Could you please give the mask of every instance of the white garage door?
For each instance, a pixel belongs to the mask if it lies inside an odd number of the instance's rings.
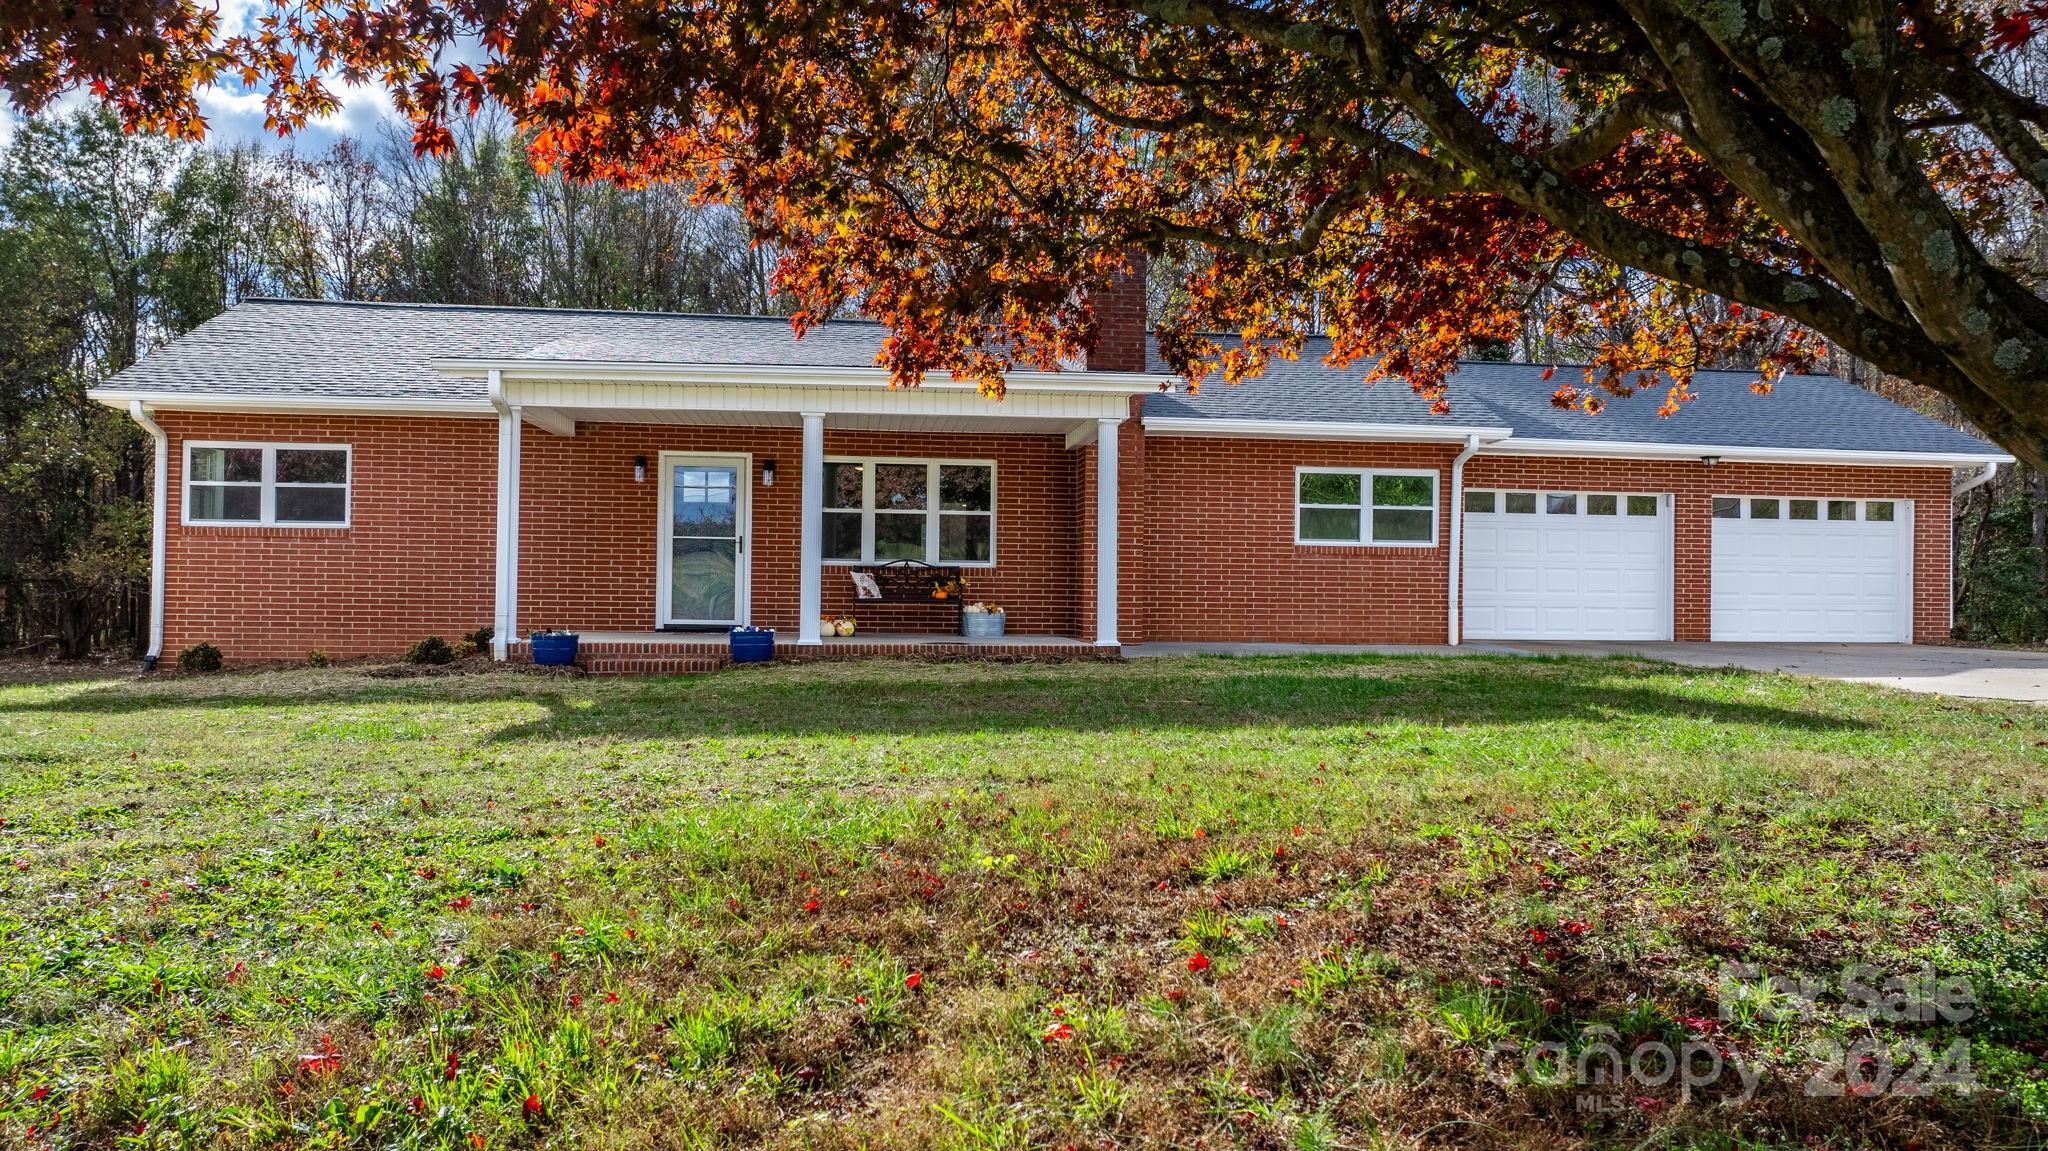
[[[1671,637],[1671,543],[1670,497],[1650,494],[1468,490],[1465,499],[1465,634],[1472,639],[1656,640]]]
[[[1717,641],[1780,642],[1908,642],[1910,637],[1911,503],[1907,501],[1772,497],[1716,497],[1713,502],[1711,577],[1711,638]]]

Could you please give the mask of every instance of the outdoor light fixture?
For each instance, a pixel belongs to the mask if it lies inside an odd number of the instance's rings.
[[[762,482],[764,486],[773,486],[776,478],[776,462],[773,458],[762,461]]]
[[[634,458],[633,470],[635,482],[640,483],[645,481],[647,472],[647,463],[645,455],[639,455]]]
[[[1721,457],[1717,455],[1705,455],[1700,458],[1703,465],[1710,468],[1718,465],[1721,461]]]

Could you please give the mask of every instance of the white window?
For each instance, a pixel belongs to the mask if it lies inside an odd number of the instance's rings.
[[[1418,471],[1299,468],[1296,473],[1296,542],[1304,544],[1337,544],[1427,547],[1436,545],[1437,472]]]
[[[184,523],[193,525],[286,526],[340,527],[348,525],[352,454],[349,445],[186,442],[184,466]]]
[[[901,560],[963,566],[992,566],[995,558],[995,462],[834,458],[825,463],[823,559],[835,563],[877,563]]]

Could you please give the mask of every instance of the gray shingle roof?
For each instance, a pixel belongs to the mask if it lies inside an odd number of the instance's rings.
[[[242,302],[107,381],[109,391],[210,396],[282,395],[483,402],[484,381],[436,373],[429,361],[442,358],[586,360],[808,367],[872,367],[888,330],[860,319],[823,324],[797,341],[785,318],[257,299]],[[1694,385],[1700,397],[1675,418],[1659,418],[1655,394],[1613,403],[1598,417],[1552,409],[1542,365],[1469,362],[1451,380],[1449,417],[1431,416],[1425,403],[1398,381],[1363,384],[1364,364],[1338,372],[1320,362],[1328,343],[1311,340],[1298,361],[1275,361],[1261,378],[1237,388],[1213,382],[1197,395],[1170,393],[1147,397],[1147,417],[1509,427],[1521,439],[1994,455],[1994,447],[1831,376],[1789,377],[1765,398],[1749,392],[1747,372],[1702,372]],[[1169,374],[1154,352],[1151,371]]]
[[[485,382],[448,378],[429,366],[437,358],[564,359],[823,367],[871,367],[887,330],[868,321],[838,321],[818,326],[796,341],[785,318],[433,305],[381,304],[255,299],[242,302],[110,379],[108,387],[125,391],[245,395],[278,392],[329,396],[483,401]]]
[[[1465,362],[1449,381],[1449,416],[1430,416],[1427,403],[1399,380],[1365,384],[1366,363],[1339,371],[1322,364],[1328,342],[1311,340],[1297,361],[1275,360],[1257,380],[1236,387],[1211,380],[1197,395],[1174,393],[1147,397],[1146,417],[1452,425],[1511,428],[1516,439],[1692,445],[1770,449],[1808,449],[1998,455],[1998,448],[1833,376],[1824,374],[1783,377],[1768,396],[1749,391],[1754,372],[1708,371],[1696,374],[1693,390],[1698,397],[1673,417],[1658,416],[1662,390],[1612,402],[1598,415],[1552,408],[1549,397],[1560,382],[1579,382],[1579,368],[1562,366],[1549,382],[1542,378],[1546,364]],[[1154,352],[1153,367],[1167,371]]]

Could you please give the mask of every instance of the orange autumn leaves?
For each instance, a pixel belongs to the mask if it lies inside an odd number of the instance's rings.
[[[450,120],[494,102],[512,111],[538,168],[628,184],[676,180],[737,208],[779,256],[774,285],[797,302],[796,331],[851,309],[891,326],[878,359],[902,386],[945,372],[1000,395],[1005,371],[1076,363],[1096,335],[1083,290],[1125,269],[1132,246],[1172,259],[1181,272],[1162,315],[1161,353],[1192,382],[1253,380],[1273,358],[1299,355],[1304,334],[1329,334],[1331,364],[1408,382],[1441,413],[1456,401],[1444,385],[1461,357],[1522,335],[1528,306],[1540,301],[1554,338],[1596,349],[1581,378],[1558,388],[1555,403],[1592,412],[1655,381],[1670,412],[1686,402],[1694,369],[1733,357],[1760,364],[1759,382],[1812,365],[1820,344],[1769,309],[1717,309],[1694,292],[1633,273],[1458,168],[1390,99],[1308,45],[1292,50],[1231,29],[1070,0],[1008,0],[967,10],[946,0],[582,0],[454,0],[433,6],[373,0],[308,0],[267,11],[253,32],[234,37],[193,0],[116,0],[98,19],[123,37],[98,47],[49,0],[31,0],[0,18],[0,54],[48,61],[11,83],[31,108],[70,81],[87,80],[133,124],[187,134],[201,129],[190,87],[227,74],[263,91],[272,123],[286,129],[333,108],[334,79],[386,86],[425,153],[450,146]],[[1623,217],[1692,242],[1798,267],[1798,248],[1674,135],[1644,129],[1568,175]],[[1431,46],[1483,128],[1525,157],[1554,146],[1571,122],[1534,110],[1546,82],[1587,110],[1625,95],[1626,79],[1594,71],[1545,79],[1537,57],[1476,36],[1467,47]],[[1471,14],[1449,3],[1416,17],[1456,28]],[[1282,5],[1282,13],[1322,19],[1320,8]]]

